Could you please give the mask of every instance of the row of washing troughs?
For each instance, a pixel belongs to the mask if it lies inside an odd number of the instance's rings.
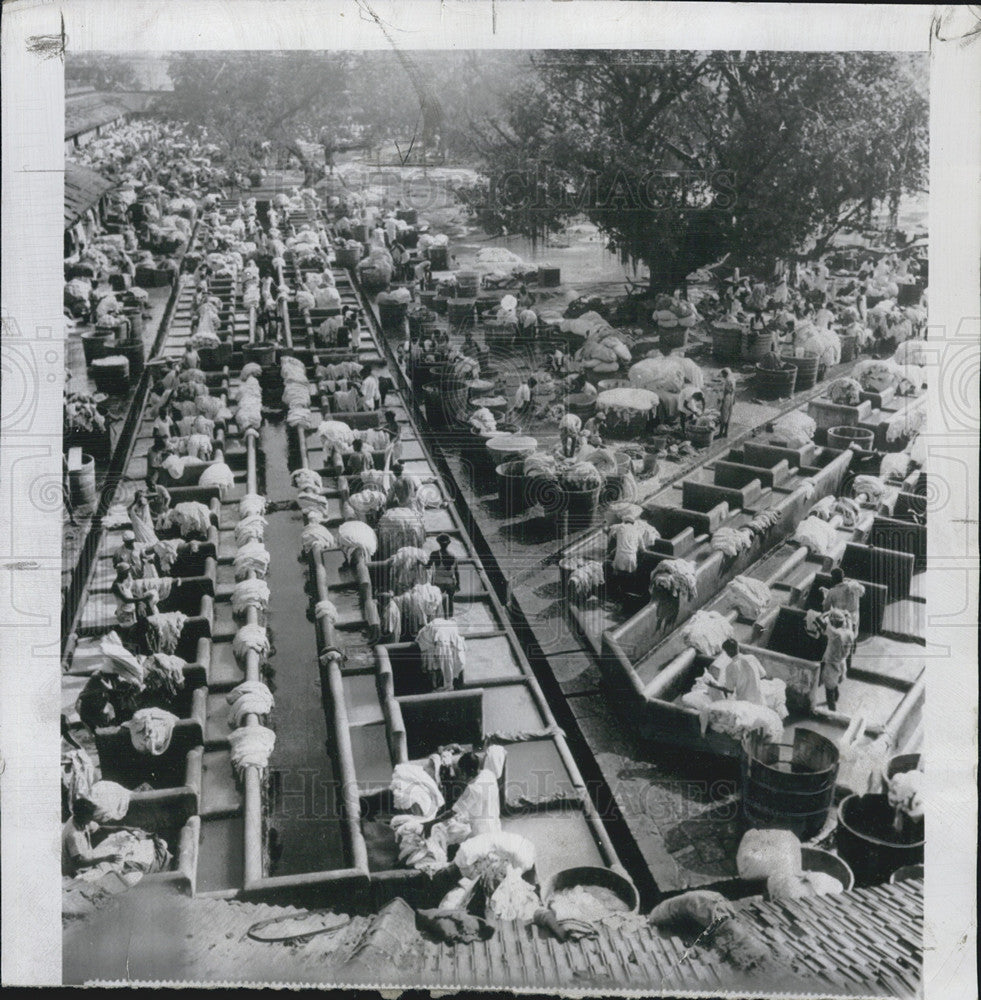
[[[342,465],[346,445],[321,430],[328,420],[364,434],[380,424],[379,411],[335,412],[323,382],[313,382],[312,326],[283,298],[281,343],[260,352],[256,307],[243,267],[233,261],[214,270],[206,292],[219,301],[200,330],[201,288],[183,278],[166,352],[176,360],[189,344],[201,369],[173,370],[150,396],[159,407],[169,384],[182,414],[214,421],[212,457],[175,463],[152,458],[154,412],[146,411],[127,471],[127,488],[134,489],[151,470],[170,495],[169,533],[180,550],[169,571],[175,584],[160,609],[180,614],[168,651],[188,662],[180,695],[161,707],[177,718],[160,753],[141,754],[118,719],[93,734],[101,775],[130,791],[123,822],[162,835],[173,855],[168,871],[145,876],[148,881],[168,879],[192,894],[335,905],[367,911],[398,895],[418,906],[435,906],[443,895],[447,867],[438,853],[422,868],[406,867],[389,817],[401,807],[393,797],[393,777],[450,745],[484,754],[492,745],[506,748],[497,804],[502,828],[531,844],[540,883],[568,867],[621,868],[560,731],[455,512],[451,508],[401,401],[394,404],[407,474],[435,481],[418,489],[418,505],[402,510],[360,510],[374,525],[360,521]],[[289,467],[304,525],[299,541],[307,573],[297,574],[293,600],[300,600],[305,579],[313,599],[311,648],[316,648],[338,813],[323,820],[343,826],[343,848],[318,870],[274,875],[277,784],[275,744],[304,738],[292,728],[289,713],[275,710],[268,669],[282,676],[303,666],[276,657],[276,600],[264,578],[287,554],[266,549],[269,475]],[[63,702],[70,729],[86,742],[72,714],[79,689],[112,669],[97,640],[113,626],[97,609],[106,566],[133,514],[116,507],[105,521],[102,554],[84,600],[78,628],[66,646]],[[430,589],[422,563],[445,532],[462,579],[452,620],[433,602],[411,600],[412,591]],[[400,588],[405,632],[380,645],[379,593]],[[415,632],[440,622],[458,655],[455,685],[433,671],[447,654],[440,633],[427,653]],[[383,363],[370,333],[351,351],[317,352],[318,361]],[[280,284],[299,283],[304,263],[290,252],[276,265]],[[346,274],[337,270],[333,277],[345,306],[360,302]],[[226,204],[221,209],[226,219],[265,207]],[[317,225],[295,210],[284,226]],[[280,440],[289,457],[263,454]],[[208,226],[202,227],[200,253],[208,251]],[[321,251],[318,267],[329,268],[330,257]],[[287,437],[275,437],[280,414]],[[376,486],[391,475],[382,467]]]
[[[919,437],[926,396],[896,397],[896,385],[856,385],[849,399],[834,382],[827,393],[777,421],[768,432],[749,439],[643,503],[611,505],[606,524],[564,550],[559,570],[574,620],[597,657],[605,678],[643,731],[660,743],[743,760],[743,813],[752,826],[788,826],[805,839],[826,839],[837,821],[837,850],[853,865],[859,885],[882,880],[895,868],[922,861],[922,817],[898,829],[885,782],[890,757],[904,762],[898,769],[919,771],[925,675],[926,471]],[[822,699],[827,640],[825,595],[837,570],[860,586],[858,639],[837,699]],[[759,696],[751,706],[725,687],[732,661],[749,654],[763,667],[763,684],[779,687],[778,697]],[[722,650],[726,639],[738,642],[738,654]],[[836,814],[831,810],[837,799],[849,794]]]

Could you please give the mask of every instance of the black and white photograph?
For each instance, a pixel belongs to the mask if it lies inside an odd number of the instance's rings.
[[[953,270],[937,275],[938,132],[934,51],[945,29],[970,63],[973,22],[940,13],[917,45],[796,46],[709,33],[658,46],[623,28],[616,44],[505,42],[509,20],[546,6],[570,19],[672,4],[567,2],[478,4],[487,18],[443,44],[412,30],[411,5],[329,4],[356,21],[361,43],[240,41],[227,32],[189,45],[73,43],[70,29],[27,45],[64,73],[50,147],[63,175],[63,214],[45,200],[53,237],[62,214],[62,260],[47,259],[62,301],[26,313],[4,303],[4,451],[45,388],[48,475],[9,473],[10,569],[44,568],[49,585],[47,646],[15,629],[32,612],[10,576],[3,670],[5,708],[18,645],[44,661],[45,771],[51,786],[35,825],[59,851],[46,910],[61,958],[46,982],[468,989],[573,994],[920,997],[937,989],[923,967],[941,932],[924,913],[928,885],[974,884],[976,750],[978,320],[951,321]],[[976,163],[973,202],[945,210],[942,241],[964,227],[968,300],[979,268]],[[946,718],[972,741],[932,737],[941,698],[962,706]],[[972,994],[974,950],[965,937],[954,965]],[[5,801],[16,758],[4,714]],[[973,932],[973,893],[950,905]],[[946,844],[969,853],[935,877]],[[14,831],[3,801],[4,874]],[[5,100],[4,187],[13,154]],[[946,794],[960,806],[935,819]]]

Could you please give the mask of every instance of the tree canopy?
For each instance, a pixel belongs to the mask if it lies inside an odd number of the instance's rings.
[[[486,226],[540,237],[582,214],[598,225],[625,258],[648,264],[654,289],[679,286],[690,272],[726,256],[743,267],[768,268],[777,260],[819,255],[841,228],[855,219],[866,202],[924,188],[927,169],[927,105],[922,58],[873,53],[689,52],[551,52],[534,55],[535,76],[517,88],[500,112],[475,123],[475,138],[487,179],[460,192]]]

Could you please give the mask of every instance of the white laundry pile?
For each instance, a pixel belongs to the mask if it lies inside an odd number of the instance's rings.
[[[233,589],[231,597],[231,603],[234,614],[239,616],[245,613],[250,606],[260,612],[264,612],[268,606],[270,595],[268,584],[261,580],[253,579],[238,582]]]
[[[362,521],[356,520],[347,520],[337,528],[337,537],[338,543],[349,563],[353,562],[355,554],[359,553],[366,560],[370,560],[376,553],[378,546],[378,540],[375,531],[368,525]]]
[[[733,637],[732,625],[727,618],[717,612],[700,610],[696,612],[685,626],[682,633],[685,643],[704,656],[716,656],[721,652],[723,641]]]
[[[306,467],[295,470],[291,477],[292,485],[298,490],[308,490],[317,491],[323,489],[323,483],[320,475],[315,471]]]
[[[264,515],[266,508],[266,500],[264,496],[254,493],[248,493],[239,501],[239,516],[243,519],[253,515]]]
[[[800,411],[792,411],[779,419],[774,424],[774,432],[784,440],[790,448],[800,448],[812,442],[816,429],[816,423],[810,416]]]
[[[267,767],[270,755],[275,745],[275,732],[265,727],[257,725],[238,728],[229,733],[229,740],[231,751],[231,762],[237,773],[248,767],[255,767],[261,770]]]
[[[251,651],[257,654],[261,660],[267,656],[271,647],[267,629],[259,625],[247,624],[240,627],[234,636],[232,646],[237,662],[242,663],[247,653]]]
[[[337,544],[333,534],[323,525],[319,523],[310,523],[304,529],[301,536],[302,548],[304,554],[335,548]]]
[[[159,756],[167,751],[170,745],[174,728],[179,721],[176,715],[159,708],[145,708],[137,711],[129,721],[123,724],[123,728],[129,729],[132,745],[138,752],[152,756]]]
[[[223,462],[215,462],[203,470],[197,484],[202,487],[218,487],[220,498],[224,500],[235,486],[234,474],[229,466]]]
[[[236,728],[240,727],[246,715],[253,714],[259,717],[267,716],[274,706],[274,698],[268,686],[260,681],[246,681],[233,688],[226,696],[226,700],[231,707],[229,714],[229,728]]]
[[[211,513],[208,507],[198,501],[189,501],[176,504],[168,513],[166,517],[167,526],[178,528],[182,537],[187,537],[193,534],[200,534],[207,535],[211,526]]]
[[[833,525],[819,517],[810,516],[799,524],[793,537],[796,542],[807,547],[813,556],[827,556],[831,553],[838,541],[837,531]]]
[[[261,513],[252,513],[244,516],[236,524],[234,528],[234,536],[236,545],[241,546],[254,541],[262,541],[264,537],[264,531],[269,523]]]
[[[323,599],[318,601],[315,607],[315,616],[317,620],[324,619],[331,625],[336,623],[338,615],[338,611],[335,604],[330,599]]]
[[[254,540],[246,543],[239,548],[234,557],[233,562],[235,580],[240,581],[245,579],[253,572],[257,577],[262,578],[267,574],[270,561],[270,553],[260,541]]]
[[[153,652],[172,654],[176,651],[187,617],[181,612],[157,613],[146,618],[148,629],[148,642]]]
[[[577,603],[582,603],[589,597],[603,587],[605,583],[605,572],[603,563],[595,560],[582,561],[571,571],[568,582],[569,598]]]
[[[120,784],[105,780],[93,782],[84,796],[96,806],[94,820],[100,824],[118,823],[125,817],[128,811],[131,799],[131,792]]]

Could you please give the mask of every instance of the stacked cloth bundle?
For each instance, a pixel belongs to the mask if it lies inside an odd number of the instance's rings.
[[[263,770],[268,764],[269,757],[275,745],[275,734],[271,729],[258,725],[240,727],[229,733],[229,740],[231,751],[231,762],[237,773],[248,767],[253,767]]]
[[[710,546],[713,551],[720,551],[729,557],[733,557],[750,548],[754,537],[753,532],[747,527],[736,529],[724,526],[717,529],[711,537]]]
[[[258,430],[262,422],[262,391],[259,381],[252,375],[240,382],[236,395],[237,405],[235,412],[235,421],[240,431],[251,429]]]
[[[812,441],[817,428],[816,423],[811,417],[799,410],[789,412],[774,423],[774,432],[780,436],[790,448],[802,448]]]
[[[465,639],[460,633],[456,621],[452,619],[434,618],[419,630],[415,640],[420,649],[423,669],[430,676],[434,690],[451,690],[455,679],[461,675],[465,667],[466,660]]]
[[[176,562],[178,554],[178,543],[173,540],[158,540],[152,547],[152,552],[156,555],[159,566],[162,572],[169,573]]]
[[[666,591],[677,598],[690,600],[695,598],[697,594],[697,584],[696,567],[693,562],[681,559],[669,559],[661,562],[653,572],[650,580],[651,599],[656,600],[661,591]]]
[[[234,536],[236,545],[243,546],[253,541],[262,542],[264,535],[264,530],[268,523],[262,514],[254,513],[245,516],[234,526]]]
[[[234,654],[238,663],[242,664],[249,652],[256,653],[261,662],[269,654],[271,647],[267,628],[256,624],[245,624],[238,629],[233,639],[232,646]]]
[[[218,487],[219,495],[222,500],[226,499],[229,493],[235,486],[234,474],[229,466],[223,462],[215,462],[203,470],[197,484],[202,487]]]
[[[174,582],[173,578],[148,577],[132,580],[131,587],[133,596],[138,599],[153,596],[157,601],[166,600],[170,595]]]
[[[389,588],[393,594],[398,595],[410,589],[417,583],[425,583],[429,581],[428,566],[429,555],[424,549],[413,546],[404,546],[396,551],[390,558],[388,567],[389,573]]]
[[[94,820],[100,824],[114,824],[124,819],[128,811],[131,799],[131,792],[123,786],[111,781],[101,780],[93,783],[85,793],[85,797],[95,805]]]
[[[235,579],[239,581],[246,579],[251,573],[260,578],[264,578],[268,570],[270,559],[270,553],[260,541],[253,540],[242,545],[235,554],[233,562]]]
[[[254,493],[248,493],[239,501],[239,515],[241,519],[256,515],[260,516],[264,514],[266,509],[266,500],[264,496]]]
[[[715,702],[700,712],[700,719],[703,736],[708,728],[731,737],[745,746],[757,736],[770,743],[780,743],[783,737],[784,728],[781,716],[773,709],[767,706],[747,701],[726,699]]]
[[[260,681],[246,681],[233,688],[226,696],[226,700],[231,707],[229,713],[229,728],[237,728],[241,726],[246,715],[252,714],[261,717],[267,716],[274,706],[273,696],[267,685]]]
[[[419,511],[430,509],[441,509],[447,505],[438,486],[434,483],[423,483],[418,486],[414,500],[414,504]]]
[[[232,590],[231,601],[233,612],[237,617],[245,614],[248,608],[255,608],[260,614],[264,612],[268,606],[270,595],[268,584],[261,580],[252,579],[238,582]]]
[[[687,645],[693,648],[701,655],[715,657],[721,652],[723,643],[728,639],[733,637],[733,629],[729,619],[715,611],[700,611],[695,613],[683,629],[682,635]]]
[[[240,382],[244,382],[250,378],[258,379],[262,374],[262,366],[255,362],[248,362],[243,367],[239,375]]]
[[[213,443],[209,436],[202,434],[193,433],[186,438],[185,445],[188,457],[194,459],[205,461],[210,461],[213,454]]]
[[[773,900],[793,900],[818,895],[837,894],[844,891],[844,887],[839,880],[823,872],[804,872],[800,843],[791,831],[775,829],[751,829],[744,835],[737,852],[737,872],[742,879],[767,879],[767,896]]]
[[[308,555],[312,553],[319,553],[324,550],[335,548],[337,544],[333,535],[323,524],[313,521],[304,528],[301,537],[303,554]]]
[[[919,433],[924,429],[927,417],[927,396],[922,396],[912,404],[902,407],[888,421],[886,431],[886,441],[893,442],[909,438]]]
[[[411,508],[396,507],[387,511],[378,522],[378,536],[380,557],[384,559],[389,557],[400,549],[406,547],[423,548],[426,537],[425,522],[420,512]]]
[[[320,475],[314,470],[305,467],[295,470],[291,477],[292,485],[298,490],[323,491],[323,484]]]
[[[593,594],[601,590],[605,583],[605,574],[603,562],[594,560],[578,560],[578,564],[572,570],[568,579],[568,598],[578,604],[582,604]]]
[[[899,487],[887,484],[881,477],[865,475],[857,475],[852,484],[852,496],[861,504],[868,504],[874,507],[891,508],[898,496]]]
[[[187,538],[193,535],[200,535],[207,536],[211,526],[211,513],[208,507],[198,501],[188,501],[178,503],[168,512],[164,520],[165,527],[177,527],[182,538]]]
[[[772,593],[768,585],[763,581],[744,576],[736,576],[727,586],[724,593],[726,602],[737,611],[742,618],[753,620],[758,619],[768,607],[772,599]]]
[[[808,548],[812,556],[825,556],[830,555],[838,541],[838,536],[835,528],[830,522],[823,520],[819,517],[809,516],[798,525],[793,537],[794,541]]]
[[[175,653],[185,624],[187,620],[187,616],[180,612],[170,612],[168,613],[158,613],[147,617],[147,642],[152,652],[171,654]]]
[[[378,548],[378,541],[375,531],[368,525],[362,521],[356,520],[349,520],[341,524],[337,530],[337,541],[348,563],[352,564],[357,555],[366,560],[372,559]]]
[[[879,467],[879,478],[890,481],[897,481],[905,479],[910,470],[911,456],[909,452],[905,450],[900,452],[890,452],[883,455]]]
[[[319,418],[310,407],[300,405],[290,406],[286,416],[286,422],[289,427],[294,428],[302,427],[306,430],[313,430],[317,425]]]
[[[405,593],[396,598],[401,616],[404,634],[415,635],[427,624],[441,614],[443,607],[443,595],[439,588],[429,583],[418,583]]]

